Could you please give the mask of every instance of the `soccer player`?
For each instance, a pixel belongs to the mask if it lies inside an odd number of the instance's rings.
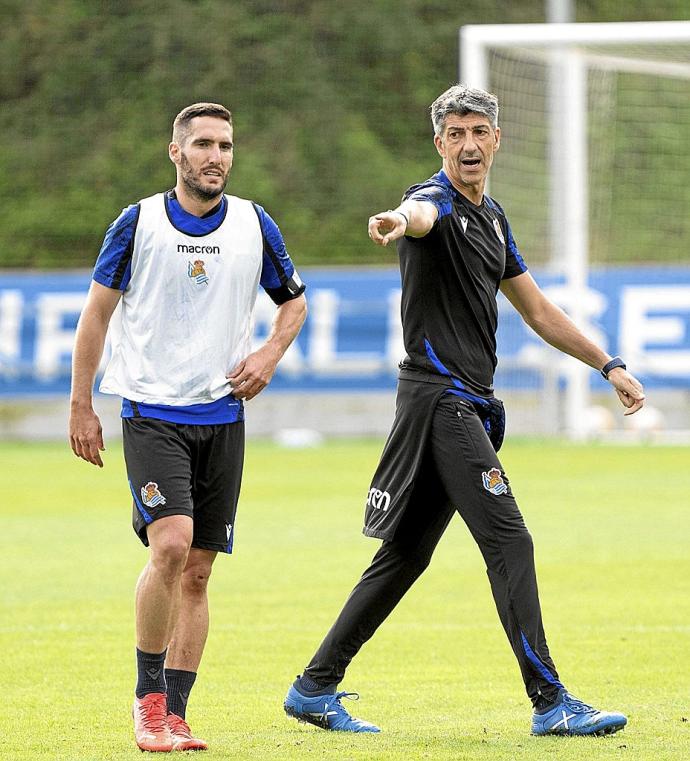
[[[511,491],[509,480],[496,454],[503,438],[503,406],[493,395],[493,375],[496,364],[497,290],[501,289],[528,325],[550,344],[602,372],[630,414],[643,407],[643,389],[618,357],[612,358],[587,339],[559,308],[546,298],[527,271],[502,208],[484,192],[486,178],[500,144],[497,98],[482,90],[456,85],[444,92],[431,106],[435,146],[442,159],[442,170],[407,190],[399,207],[370,217],[367,231],[374,244],[385,246],[397,240],[402,279],[402,319],[406,356],[401,365],[394,423],[369,491],[364,533],[384,541],[314,656],[288,692],[284,705],[287,714],[327,729],[378,733],[378,727],[350,716],[339,699],[348,693],[336,691],[350,662],[428,565],[433,551],[456,510],[463,518],[483,555],[499,617],[518,662],[533,709],[532,734],[603,734],[620,730],[628,721],[622,714],[599,711],[572,696],[563,686],[547,647],[537,590],[532,541]]]
[[[198,103],[183,109],[174,120],[169,156],[176,169],[176,187],[128,206],[108,228],[77,330],[74,353],[69,438],[74,454],[102,468],[102,429],[92,403],[92,388],[109,324],[113,350],[99,390],[121,396],[124,454],[133,504],[133,529],[151,553],[136,587],[137,680],[133,712],[136,744],[144,751],[205,750],[206,743],[192,734],[185,717],[187,701],[200,663],[208,631],[207,583],[217,553],[231,553],[244,456],[244,403],[257,395],[270,381],[281,357],[298,333],[306,316],[305,288],[295,270],[278,227],[261,205],[223,193],[233,162],[233,131],[231,114],[222,104]],[[260,348],[251,353],[252,317],[259,283],[278,306],[268,338]]]

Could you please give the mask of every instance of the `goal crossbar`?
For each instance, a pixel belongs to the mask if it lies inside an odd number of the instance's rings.
[[[583,43],[636,44],[653,42],[666,44],[690,42],[690,21],[662,21],[660,22],[627,22],[520,24],[468,25],[461,28],[461,38],[475,40],[481,44],[489,43],[493,46],[528,44],[543,46]]]
[[[467,84],[485,88],[488,84],[484,51],[487,45],[496,48],[518,46],[522,47],[557,48],[580,44],[603,44],[614,45],[637,44],[690,44],[690,21],[660,21],[655,22],[554,23],[550,24],[512,24],[466,25],[459,30],[460,44],[460,80]]]

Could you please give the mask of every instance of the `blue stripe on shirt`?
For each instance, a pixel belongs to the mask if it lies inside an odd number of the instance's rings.
[[[294,266],[289,255],[282,235],[276,223],[266,211],[260,205],[252,203],[257,214],[261,229],[263,241],[263,258],[260,284],[265,289],[274,289],[285,285],[294,272]]]
[[[240,422],[244,420],[244,410],[242,401],[236,398],[231,394],[209,403],[180,406],[150,404],[123,399],[121,417],[126,418],[140,417],[157,419],[179,424],[202,425],[208,425]]]
[[[116,220],[108,227],[93,273],[93,280],[104,286],[124,291],[128,284],[131,277],[131,259],[133,251],[133,240],[139,215],[139,204],[133,204],[124,209]]]
[[[522,272],[526,272],[528,268],[521,255],[518,250],[517,245],[514,239],[510,225],[506,218],[506,224],[508,236],[507,239],[507,246],[508,250],[514,257],[518,265],[522,270]]]
[[[449,179],[443,170],[440,171],[424,182],[413,186],[406,191],[403,200],[409,200],[427,202],[432,204],[436,207],[438,214],[438,220],[448,215],[452,212],[454,195],[456,192]]]
[[[457,388],[464,390],[465,388],[464,384],[458,379],[454,377],[437,356],[429,340],[425,337],[424,342],[426,353],[428,357],[436,369],[443,375],[449,378]]]

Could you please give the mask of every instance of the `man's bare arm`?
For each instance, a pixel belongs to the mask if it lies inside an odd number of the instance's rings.
[[[395,209],[379,213],[369,218],[368,225],[368,235],[376,245],[386,246],[390,242],[406,235],[410,237],[424,237],[432,228],[438,216],[438,210],[431,202],[406,200]]]
[[[272,379],[278,363],[289,346],[298,334],[306,318],[307,308],[305,296],[303,294],[278,306],[272,325],[271,331],[264,345],[241,361],[228,375],[235,397],[249,401],[264,389]]]
[[[545,341],[556,348],[576,358],[597,370],[601,370],[611,357],[585,336],[562,310],[545,296],[528,272],[502,281],[501,290],[517,310],[528,325]],[[644,405],[644,389],[637,379],[622,368],[616,368],[609,373],[608,380],[614,387],[622,403],[626,408],[625,415],[633,414]]]
[[[100,467],[104,466],[99,452],[105,450],[100,421],[93,408],[93,383],[103,352],[108,325],[113,312],[121,296],[120,291],[105,287],[93,281],[77,327],[72,365],[72,385],[70,401],[69,440],[72,449],[77,456]]]

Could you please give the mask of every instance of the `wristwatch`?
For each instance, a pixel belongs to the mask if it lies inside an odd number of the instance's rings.
[[[608,376],[612,369],[618,368],[627,369],[626,365],[622,359],[617,356],[612,359],[604,365],[600,372],[604,379],[608,381]]]

